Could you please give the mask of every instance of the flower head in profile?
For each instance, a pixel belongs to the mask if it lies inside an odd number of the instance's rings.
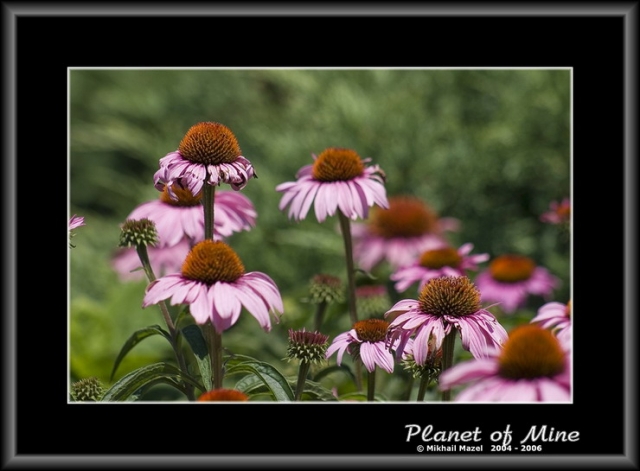
[[[495,350],[488,357],[466,361],[453,366],[442,373],[439,379],[441,389],[447,390],[460,386],[464,387],[455,398],[455,402],[568,402],[571,398],[571,374],[570,353],[549,330],[534,324],[524,324],[513,329],[503,347]]]
[[[271,328],[270,312],[279,321],[276,312],[283,313],[283,303],[277,286],[269,276],[260,272],[252,272],[246,273],[243,263],[233,249],[222,241],[214,241],[206,239],[195,245],[188,254],[182,266],[181,272],[166,275],[152,282],[147,286],[142,306],[143,308],[169,298],[172,305],[188,304],[190,312],[197,324],[205,324],[208,320],[212,323],[217,332],[222,333],[237,322],[243,306],[254,316],[264,330],[268,332]]]
[[[203,393],[197,398],[197,402],[245,402],[249,401],[249,397],[245,393],[235,389],[223,388],[218,388]]]
[[[348,219],[367,218],[370,208],[374,205],[386,208],[388,204],[384,184],[385,178],[384,173],[378,165],[366,165],[371,161],[370,157],[363,159],[352,149],[332,147],[324,150],[318,155],[312,154],[314,162],[301,168],[296,175],[297,181],[282,183],[276,187],[276,191],[283,193],[279,206],[280,211],[289,206],[288,216],[298,221],[304,219],[313,203],[318,222],[323,222],[327,217],[335,214],[339,209]]]
[[[550,329],[564,346],[568,348],[571,344],[571,332],[572,328],[571,313],[572,308],[570,300],[567,304],[556,302],[550,302],[545,304],[539,308],[536,316],[531,321],[532,324],[536,324],[544,328]]]
[[[478,270],[478,264],[489,259],[489,254],[483,254],[469,255],[473,247],[473,244],[467,243],[456,249],[448,245],[423,251],[417,260],[409,265],[398,268],[395,272],[391,274],[390,279],[396,282],[395,288],[398,292],[402,292],[406,290],[413,284],[417,282],[419,291],[423,287],[425,283],[431,279],[443,276],[465,276],[468,270]]]
[[[569,223],[571,218],[571,203],[569,198],[563,198],[560,202],[554,201],[550,202],[549,210],[540,215],[540,220],[543,222],[556,225]]]
[[[389,327],[388,343],[398,341],[396,352],[401,357],[410,338],[414,338],[413,355],[417,365],[424,365],[431,354],[441,348],[445,336],[455,329],[459,332],[463,348],[477,358],[486,357],[493,348],[500,347],[507,337],[506,331],[491,313],[480,305],[480,293],[467,276],[445,276],[429,280],[423,287],[417,300],[405,299],[398,302],[386,313],[384,317],[395,316]]]
[[[205,183],[214,186],[219,186],[223,183],[230,184],[233,190],[239,190],[245,187],[249,179],[256,176],[252,165],[248,159],[241,155],[241,150],[236,137],[230,129],[224,125],[216,122],[200,122],[191,127],[180,142],[177,150],[168,154],[159,161],[160,169],[154,174],[154,184],[159,191],[163,191],[165,187],[169,187],[169,194],[173,199],[178,198],[173,191],[175,183],[178,187],[187,188],[193,196],[198,194]]]
[[[483,301],[498,303],[505,314],[511,314],[525,305],[529,295],[536,295],[548,298],[560,284],[560,280],[549,273],[547,269],[539,266],[529,257],[516,254],[505,254],[493,259],[488,268],[477,276],[475,281],[482,294]]]
[[[362,269],[369,271],[378,264],[385,261],[394,269],[411,264],[423,251],[441,247],[446,244],[444,231],[457,229],[459,221],[449,218],[440,218],[427,204],[417,197],[405,195],[389,197],[388,207],[374,208],[366,222],[353,225],[352,230],[354,245],[354,258]]]
[[[74,214],[70,219],[69,222],[68,226],[69,236],[69,240],[71,240],[75,235],[75,233],[71,231],[77,228],[85,225],[85,222],[84,217],[78,216]],[[75,248],[74,244],[69,243],[70,248]]]
[[[341,365],[345,351],[351,354],[355,360],[360,358],[368,372],[373,372],[377,365],[389,373],[392,373],[394,368],[394,359],[391,351],[387,348],[385,340],[389,323],[381,319],[367,319],[356,322],[351,330],[340,334],[336,337],[328,348],[325,356],[329,358],[333,353],[337,352],[337,364]]]
[[[316,331],[306,331],[304,328],[300,330],[290,329],[287,352],[287,356],[289,360],[296,359],[303,363],[315,364],[324,363],[326,352],[328,345],[328,336]]]
[[[202,205],[202,192],[194,196],[189,189],[173,185],[171,191],[178,199],[171,198],[169,188],[165,187],[158,199],[140,204],[129,214],[128,219],[136,219],[147,218],[155,222],[159,238],[159,247],[163,247],[176,245],[185,237],[193,244],[204,240],[204,211]],[[233,191],[218,191],[215,196],[213,207],[215,217],[213,235],[214,240],[219,240],[230,236],[234,233],[249,230],[255,226],[257,214],[253,205],[249,199],[241,193]]]

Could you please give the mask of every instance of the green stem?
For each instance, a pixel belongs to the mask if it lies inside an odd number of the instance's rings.
[[[426,374],[421,377],[417,399],[418,402],[423,402],[424,400],[425,395],[429,385],[431,383],[432,377],[430,374]]]
[[[170,334],[171,342],[170,342],[180,369],[187,375],[188,371],[185,360],[178,345],[178,332],[173,322],[167,307],[165,301],[160,301],[158,304]],[[146,275],[150,283],[156,280],[156,277],[150,264],[146,245],[137,245],[136,249]],[[187,397],[191,401],[195,401],[194,388],[191,384],[185,382],[184,384]]]
[[[368,373],[367,395],[367,401],[371,402],[374,401],[375,386],[376,370],[377,369],[374,365],[374,370]]]
[[[214,228],[214,209],[215,187],[209,184],[205,183],[203,187],[203,195],[204,217],[205,239],[213,240]]]
[[[307,375],[309,371],[310,367],[310,362],[305,361],[301,361],[299,369],[298,377],[295,394],[294,401],[300,401],[306,382]]]
[[[205,339],[206,339],[209,351],[211,366],[213,377],[213,388],[216,389],[222,388],[223,384],[223,372],[222,349],[222,338],[221,334],[217,332],[215,328],[211,322],[208,322],[202,326]]]
[[[345,249],[345,254],[347,270],[348,290],[348,299],[349,311],[352,323],[355,324],[358,320],[356,304],[356,299],[355,270],[353,258],[353,253],[352,238],[350,226],[350,220],[339,209],[338,212],[341,230],[343,236]]]
[[[208,323],[203,326],[204,329],[209,351],[215,389],[221,388],[223,383],[222,343],[221,333],[217,332],[213,324]],[[205,183],[203,187],[203,198],[205,235],[205,239],[209,240],[213,240],[214,230],[214,210],[215,186]]]
[[[323,317],[325,312],[328,305],[329,304],[325,301],[321,301],[317,306],[316,312],[315,315],[314,330],[320,333]]]
[[[355,324],[358,320],[356,300],[355,269],[353,259],[353,251],[352,238],[350,226],[350,220],[343,214],[341,210],[337,210],[345,248],[345,255],[347,270],[348,290],[348,300],[349,312],[352,324]],[[360,361],[356,361],[355,366],[356,370],[355,377],[356,386],[358,390],[362,390],[362,365]]]
[[[452,366],[454,353],[455,341],[457,333],[457,328],[452,328],[449,334],[446,335],[443,341],[442,348],[442,366],[441,373]],[[446,390],[442,392],[442,401],[451,401],[451,390]]]

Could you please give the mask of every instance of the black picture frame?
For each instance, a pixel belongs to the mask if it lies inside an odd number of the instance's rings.
[[[8,469],[145,467],[164,468],[313,468],[334,466],[360,468],[479,468],[638,468],[636,436],[636,298],[632,283],[635,278],[635,136],[637,71],[637,3],[594,3],[583,5],[457,4],[343,6],[335,5],[164,5],[22,4],[2,3],[5,229],[4,270],[3,466]],[[574,405],[513,406],[433,405],[416,416],[412,405],[350,405],[330,412],[315,403],[295,410],[258,404],[240,412],[236,407],[215,403],[206,415],[192,407],[157,405],[136,409],[136,404],[69,407],[66,396],[65,304],[64,255],[54,264],[47,252],[66,235],[64,197],[68,67],[153,66],[196,67],[218,65],[238,67],[249,63],[254,66],[310,66],[557,67],[572,67],[574,80],[574,230],[576,234],[574,253],[575,297],[600,320],[590,325],[576,321],[575,396]],[[459,431],[479,428],[485,437],[503,430],[506,423],[521,439],[533,425],[579,432],[579,441],[546,445],[545,453],[425,455],[406,439],[406,424],[417,423],[446,428],[454,416]],[[209,44],[224,44],[223,53],[215,58],[186,46]],[[344,49],[321,36],[346,31]],[[594,227],[594,208],[609,207],[609,216]],[[611,385],[606,395],[593,393],[590,383]],[[62,204],[49,212],[49,194]],[[125,431],[121,428],[131,414],[139,415]],[[224,423],[214,434],[208,423]],[[233,40],[221,31],[234,31]]]

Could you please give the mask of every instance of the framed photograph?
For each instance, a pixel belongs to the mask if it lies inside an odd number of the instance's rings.
[[[44,6],[3,4],[6,216],[5,221],[5,440],[3,465],[7,467],[70,467],[290,468],[334,466],[420,468],[606,467],[637,468],[635,406],[634,187],[637,4],[600,4],[586,6],[382,5],[369,7],[250,5],[74,6],[51,4]],[[67,242],[58,239],[65,219]]]

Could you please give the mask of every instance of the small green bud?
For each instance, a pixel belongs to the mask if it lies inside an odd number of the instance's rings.
[[[155,223],[147,218],[137,220],[127,219],[123,224],[121,228],[119,247],[137,247],[142,245],[146,246],[148,245],[155,246],[158,241],[158,236]]]
[[[104,392],[104,390],[98,379],[94,377],[90,377],[77,381],[71,385],[71,397],[74,402],[96,402],[100,400]]]

